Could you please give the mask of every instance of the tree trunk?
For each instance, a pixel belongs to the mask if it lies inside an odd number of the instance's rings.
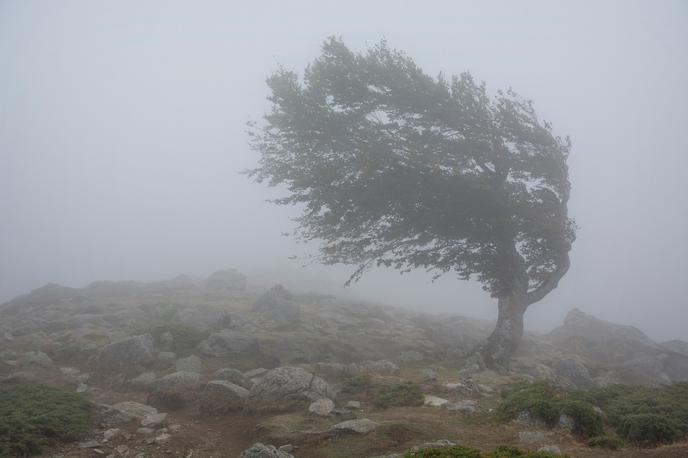
[[[528,302],[524,294],[515,294],[507,297],[499,298],[498,303],[498,318],[496,328],[490,336],[481,351],[484,364],[489,368],[494,370],[503,371],[507,370],[510,357],[516,350],[523,336],[523,316],[528,306]]]

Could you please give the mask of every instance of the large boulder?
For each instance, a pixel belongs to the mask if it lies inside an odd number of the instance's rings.
[[[126,338],[122,340],[111,343],[103,347],[98,358],[98,365],[101,370],[116,372],[125,372],[138,366],[150,366],[155,360],[154,339],[151,334],[144,334]]]
[[[248,396],[248,390],[231,382],[224,380],[215,380],[207,383],[202,392],[200,398],[200,402],[201,410],[207,412],[223,412],[240,409],[244,406],[244,401]]]
[[[580,357],[574,356],[569,356],[557,359],[554,364],[554,368],[557,376],[565,379],[570,382],[578,388],[587,388],[593,386],[593,380],[589,371]]]
[[[304,401],[311,402],[323,398],[335,399],[335,395],[334,391],[323,379],[300,368],[296,367],[278,367],[267,372],[251,389],[249,393],[249,398],[254,400],[267,401]]]

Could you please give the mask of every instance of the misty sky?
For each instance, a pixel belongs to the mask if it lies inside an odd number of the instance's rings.
[[[556,291],[528,310],[526,327],[542,331],[555,327],[573,306],[615,322],[636,325],[656,339],[688,337],[688,1],[633,1],[365,2],[89,1],[0,0],[0,302],[51,281],[77,287],[95,280],[157,280],[183,273],[200,276],[225,267],[239,267],[255,279],[280,280],[297,289],[319,289],[430,311],[452,312],[486,318],[496,317],[496,304],[477,285],[446,276],[434,283],[421,271],[401,277],[393,271],[374,271],[350,289],[341,288],[352,268],[302,267],[287,257],[308,250],[280,234],[291,229],[295,209],[272,206],[264,201],[279,193],[249,181],[238,172],[255,164],[258,155],[248,149],[245,122],[259,119],[267,110],[265,77],[280,64],[300,72],[319,53],[320,44],[329,35],[341,36],[355,50],[386,38],[391,46],[403,49],[430,74],[470,71],[493,90],[510,86],[533,101],[540,116],[552,122],[556,133],[572,135],[570,212],[581,227],[571,255],[572,267]]]

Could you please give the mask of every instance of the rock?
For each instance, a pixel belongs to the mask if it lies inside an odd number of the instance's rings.
[[[167,413],[157,413],[159,414],[146,415],[141,421],[141,427],[150,427],[154,428],[158,427],[162,425],[166,422],[167,417]]]
[[[361,372],[367,372],[383,374],[397,374],[400,370],[399,366],[392,362],[388,360],[380,360],[378,361],[370,361],[365,363],[361,365]]]
[[[139,388],[149,388],[154,385],[156,380],[156,376],[155,372],[144,372],[138,376],[128,381],[128,384],[134,387]]]
[[[149,365],[155,361],[154,344],[154,337],[150,334],[145,334],[127,338],[107,345],[102,349],[98,358],[98,365],[100,369],[110,372],[121,372],[125,369],[131,370],[132,367],[137,365],[144,366]]]
[[[39,351],[31,351],[24,353],[21,357],[21,363],[24,365],[35,365],[47,368],[51,368],[54,364],[52,360],[48,355],[43,352]]]
[[[212,290],[242,291],[246,289],[247,279],[245,275],[235,269],[228,269],[215,272],[209,276],[205,283],[205,287]]]
[[[95,404],[96,418],[96,423],[102,427],[108,428],[117,425],[126,423],[134,419],[135,416],[117,409],[110,405],[102,404]]]
[[[157,409],[151,406],[143,404],[133,401],[125,401],[112,405],[112,408],[120,412],[133,418],[137,418],[141,419],[146,416],[150,415],[154,415],[158,413]]]
[[[127,455],[129,451],[129,447],[127,445],[121,444],[122,445],[118,445],[115,449],[115,451],[121,455]]]
[[[323,379],[300,368],[294,367],[278,367],[267,372],[251,389],[249,393],[249,398],[255,400],[282,401],[314,401],[318,399],[325,398],[334,399],[335,395],[334,391]]]
[[[155,433],[155,429],[148,427],[139,427],[136,431],[137,434],[144,435],[151,435]]]
[[[173,352],[166,351],[162,351],[158,353],[157,359],[161,364],[163,366],[172,363],[176,358],[176,354]]]
[[[78,446],[83,449],[99,447],[100,443],[98,441],[94,440],[89,440],[91,441],[87,441],[79,443]]]
[[[293,458],[293,455],[289,454],[288,452],[279,450],[271,445],[267,445],[260,443],[254,443],[250,448],[245,450],[241,453],[240,458]]]
[[[160,445],[170,442],[172,436],[169,434],[164,432],[156,436],[154,440],[155,444]]]
[[[332,414],[340,420],[342,421],[347,420],[351,420],[356,418],[356,416],[354,412],[348,408],[336,408],[332,410]]]
[[[301,312],[299,304],[294,303],[292,294],[281,285],[277,285],[259,297],[253,304],[252,310],[257,313],[272,326],[278,327],[292,325],[299,323],[301,319]]]
[[[421,374],[425,382],[433,382],[437,380],[437,375],[436,371],[430,368],[426,368],[421,370]]]
[[[536,451],[541,452],[548,453],[556,455],[561,455],[561,451],[559,447],[555,445],[546,445],[540,448]]]
[[[335,406],[333,400],[326,398],[322,398],[324,399],[319,399],[311,403],[308,408],[308,412],[312,414],[325,417],[330,415]]]
[[[353,434],[367,434],[375,430],[379,425],[379,424],[369,419],[356,419],[352,420],[348,420],[334,425],[328,431],[334,434],[350,433]]]
[[[175,363],[175,367],[177,371],[185,372],[189,372],[202,373],[204,368],[202,360],[198,356],[194,355],[190,355],[189,357],[177,359]]]
[[[526,410],[519,412],[514,422],[522,424],[529,426],[541,428],[547,427],[546,423],[530,414],[530,412]]]
[[[244,400],[248,397],[249,392],[245,388],[225,380],[215,380],[207,383],[201,394],[201,409],[207,412],[225,411],[236,410],[242,408],[244,404]]]
[[[575,428],[575,420],[574,418],[570,416],[565,414],[561,414],[558,420],[557,427],[563,429],[570,431],[573,431]]]
[[[120,434],[121,430],[117,428],[111,428],[105,431],[104,430],[103,436],[106,441],[112,440],[112,439],[116,437]]]
[[[446,399],[430,395],[425,395],[424,398],[424,405],[434,407],[441,407],[449,403],[450,402]]]
[[[361,404],[359,401],[355,401],[351,400],[353,401],[348,401],[346,405],[347,408],[352,409],[360,410],[361,408]]]
[[[518,433],[519,442],[525,444],[530,444],[541,443],[545,441],[546,437],[544,433],[537,431],[524,431]]]
[[[89,388],[88,385],[87,385],[83,383],[79,383],[75,391],[78,393],[82,393],[88,391]]]
[[[435,448],[442,448],[451,447],[457,445],[455,442],[445,439],[441,439],[436,441],[431,442],[427,442],[417,446],[412,447],[409,452],[415,453],[420,452],[426,449]]]
[[[226,380],[245,388],[250,388],[253,383],[240,371],[236,369],[230,368],[222,368],[217,370],[214,374],[214,378],[218,380]]]
[[[452,402],[442,405],[448,411],[457,412],[461,412],[465,414],[472,414],[478,411],[478,402],[473,400],[461,400],[463,401]]]
[[[579,388],[587,388],[593,386],[593,380],[587,368],[579,357],[575,356],[571,356],[558,359],[555,363],[554,367],[557,376],[565,378]]]
[[[228,357],[233,355],[246,354],[257,354],[259,349],[257,337],[241,331],[225,329],[224,330],[213,333],[205,340],[200,343],[198,347],[198,351],[207,356],[218,357]]]
[[[161,390],[184,387],[187,388],[192,388],[198,386],[201,380],[201,375],[195,372],[179,371],[162,377],[155,382],[155,386],[156,390]]]
[[[256,379],[260,378],[265,375],[268,371],[267,369],[263,368],[258,368],[256,369],[250,370],[244,373],[243,375],[248,379]]]
[[[278,450],[283,452],[290,453],[293,451],[294,451],[295,447],[294,446],[290,444],[286,444],[279,447],[278,446]]]
[[[167,352],[171,352],[174,348],[174,336],[170,331],[166,331],[160,334],[158,341],[160,351]]]

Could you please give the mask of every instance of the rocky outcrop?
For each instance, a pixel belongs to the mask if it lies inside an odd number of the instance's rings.
[[[249,393],[249,398],[253,400],[264,401],[314,401],[323,398],[335,399],[335,395],[334,391],[323,379],[300,368],[294,367],[280,367],[269,371],[252,387]]]
[[[109,372],[113,371],[126,372],[130,369],[136,366],[148,366],[155,361],[154,338],[150,333],[131,337],[106,345],[100,352],[98,359],[98,365],[100,369]]]
[[[252,310],[260,316],[264,323],[270,327],[280,327],[299,324],[301,316],[301,310],[299,304],[293,300],[293,295],[281,285],[277,285],[259,297],[253,304]]]
[[[267,445],[260,443],[254,443],[249,449],[245,450],[241,453],[240,458],[293,458],[293,455],[286,452],[280,450],[271,445]]]
[[[220,357],[225,357],[243,354],[256,354],[258,351],[258,339],[253,335],[237,330],[225,329],[218,332],[212,333],[208,338],[199,344],[198,349],[200,353],[207,356]]]

